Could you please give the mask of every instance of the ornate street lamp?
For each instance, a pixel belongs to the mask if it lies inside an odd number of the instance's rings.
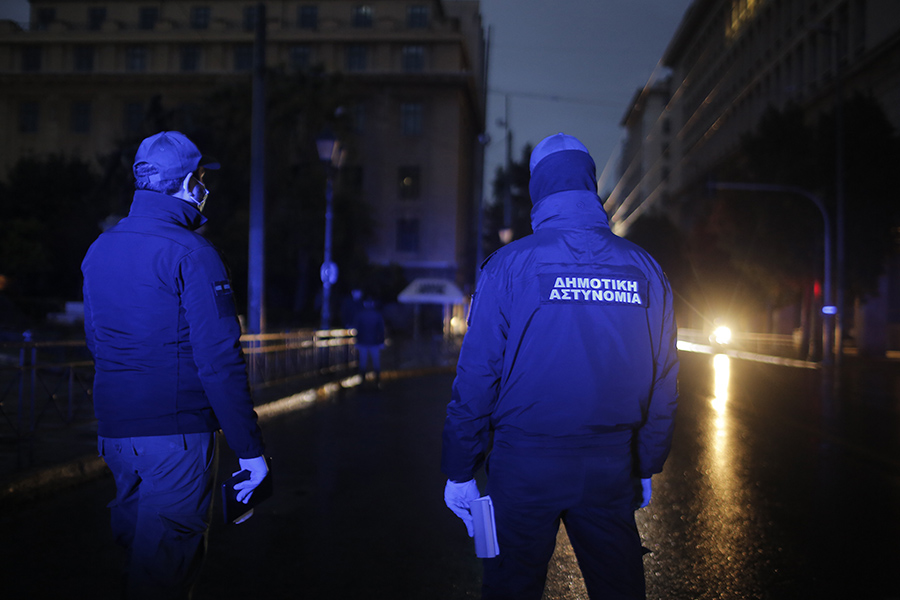
[[[316,138],[316,144],[319,157],[326,167],[326,200],[324,260],[320,270],[320,275],[323,286],[321,314],[321,330],[331,329],[331,312],[330,307],[331,287],[338,281],[338,267],[332,260],[333,206],[333,181],[335,169],[340,167],[341,150],[339,142],[330,130],[325,130]]]

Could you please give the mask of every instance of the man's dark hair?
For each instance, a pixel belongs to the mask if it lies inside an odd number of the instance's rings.
[[[154,165],[147,163],[138,163],[133,170],[135,178],[135,189],[151,191],[172,195],[180,189],[182,184],[182,179],[163,179],[155,181],[151,181],[151,176],[158,174],[158,170]]]

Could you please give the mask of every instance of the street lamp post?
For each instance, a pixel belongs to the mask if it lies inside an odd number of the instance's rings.
[[[838,311],[833,302],[832,281],[832,262],[831,240],[832,236],[831,221],[822,199],[818,196],[800,187],[772,184],[739,183],[731,182],[713,182],[708,183],[709,189],[727,190],[792,193],[800,195],[807,198],[815,204],[822,216],[824,228],[824,304],[822,308],[824,329],[823,334],[823,366],[831,368],[834,364],[834,344],[835,322]]]
[[[318,154],[326,169],[326,198],[324,259],[320,271],[320,277],[323,285],[321,315],[321,330],[331,329],[331,314],[330,305],[331,287],[338,281],[338,268],[332,259],[333,215],[333,189],[334,169],[339,166],[340,144],[331,132],[326,130],[316,140]]]
[[[251,175],[248,258],[248,332],[252,334],[262,333],[266,330],[265,317],[265,193],[266,102],[265,79],[266,17],[265,4],[260,2],[257,7],[257,21],[253,65],[251,132]]]
[[[820,24],[810,28],[815,31],[831,38],[834,75],[835,150],[835,205],[836,227],[836,277],[837,295],[836,302],[837,310],[835,326],[837,331],[836,344],[837,365],[840,366],[843,354],[843,338],[845,303],[845,231],[844,218],[845,204],[844,143],[843,90],[843,71],[841,63],[842,51],[847,40],[847,34],[838,28],[834,29],[825,24]]]

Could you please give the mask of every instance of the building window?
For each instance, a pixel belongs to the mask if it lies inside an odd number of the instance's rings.
[[[401,166],[398,170],[398,194],[401,199],[406,200],[414,200],[420,198],[420,189],[421,175],[419,166]]]
[[[191,7],[189,21],[191,29],[200,30],[204,30],[209,28],[211,16],[211,11],[210,7],[203,6]]]
[[[22,63],[22,70],[26,72],[37,72],[41,70],[42,55],[40,46],[23,46]]]
[[[180,67],[181,71],[192,72],[198,70],[200,65],[200,46],[191,44],[182,47],[180,53]]]
[[[91,72],[94,68],[94,46],[76,46],[74,52],[74,66],[76,71],[81,72]]]
[[[142,103],[138,102],[125,103],[124,110],[124,128],[126,133],[140,133],[141,131],[144,118],[144,109]]]
[[[308,68],[310,63],[310,50],[309,46],[303,45],[294,45],[289,48],[289,64],[292,70],[304,70]]]
[[[809,80],[813,87],[817,84],[818,76],[818,64],[819,58],[817,41],[816,37],[817,33],[813,32],[809,40]]]
[[[420,72],[424,70],[424,46],[414,45],[416,46],[403,46],[402,51],[402,67],[405,72]]]
[[[154,30],[158,20],[159,14],[158,8],[154,7],[141,7],[139,14],[139,29],[144,30]]]
[[[34,30],[45,30],[49,28],[50,24],[56,20],[56,8],[38,8],[36,14],[36,19],[34,25]]]
[[[848,5],[844,4],[839,7],[836,20],[834,23],[836,36],[838,68],[844,67],[849,59],[850,37],[850,17]]]
[[[105,7],[90,7],[88,10],[88,29],[93,30],[100,30],[106,19],[107,12]]]
[[[20,133],[37,133],[39,126],[39,104],[35,101],[25,101],[20,103],[19,110],[18,129]]]
[[[234,47],[234,67],[235,71],[251,71],[253,68],[253,44],[241,44]]]
[[[354,72],[365,71],[367,67],[367,47],[363,45],[354,44],[347,47],[347,71]]]
[[[403,103],[401,106],[401,132],[405,135],[421,135],[423,132],[424,108],[421,103]]]
[[[254,31],[257,26],[258,17],[257,12],[257,7],[255,6],[246,6],[243,10],[243,29],[246,31]]]
[[[373,24],[373,7],[366,5],[353,7],[353,9],[351,22],[353,27],[362,28],[370,28]]]
[[[147,56],[148,54],[146,46],[129,46],[126,50],[126,70],[131,71],[145,71],[147,68]]]
[[[853,14],[852,18],[853,32],[853,48],[857,55],[862,54],[866,47],[866,20],[867,16],[866,7],[866,1],[858,0],[853,3]]]
[[[351,110],[352,126],[353,133],[361,135],[365,133],[366,127],[366,112],[364,104],[360,103],[353,106]]]
[[[305,29],[316,30],[318,26],[318,6],[314,5],[306,5],[304,6],[300,6],[298,10],[298,28]]]
[[[428,7],[423,5],[415,5],[407,7],[407,28],[427,28],[429,16]]]
[[[419,251],[419,242],[420,234],[419,219],[411,218],[402,218],[397,220],[397,239],[396,237],[397,250],[401,252],[413,253]]]
[[[91,128],[91,107],[90,102],[84,101],[76,101],[71,103],[70,122],[70,128],[72,133],[89,133]]]

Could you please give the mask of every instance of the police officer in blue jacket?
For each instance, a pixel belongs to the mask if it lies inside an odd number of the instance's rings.
[[[650,503],[651,476],[660,472],[670,449],[677,398],[676,329],[671,288],[659,265],[642,249],[612,233],[596,190],[596,168],[586,148],[576,138],[559,133],[537,144],[530,159],[533,234],[502,248],[485,262],[475,293],[443,431],[442,469],[447,476],[445,501],[473,533],[469,503],[480,495],[473,478],[489,452],[487,489],[495,510],[499,557],[484,559],[483,599],[540,600],[560,521],[564,522],[591,599],[645,598],[641,543],[633,511]]]
[[[136,189],[129,215],[103,234],[91,246],[82,264],[86,341],[95,361],[94,404],[98,424],[99,450],[116,479],[116,499],[110,504],[113,535],[128,553],[126,595],[130,598],[188,598],[204,553],[217,462],[215,432],[221,428],[250,479],[236,485],[239,500],[246,502],[267,473],[263,441],[251,400],[246,369],[239,340],[241,333],[228,275],[217,249],[196,231],[206,220],[202,212],[207,194],[203,181],[205,171],[219,166],[203,158],[195,145],[180,132],[168,131],[146,138],[138,148],[133,169]]]

